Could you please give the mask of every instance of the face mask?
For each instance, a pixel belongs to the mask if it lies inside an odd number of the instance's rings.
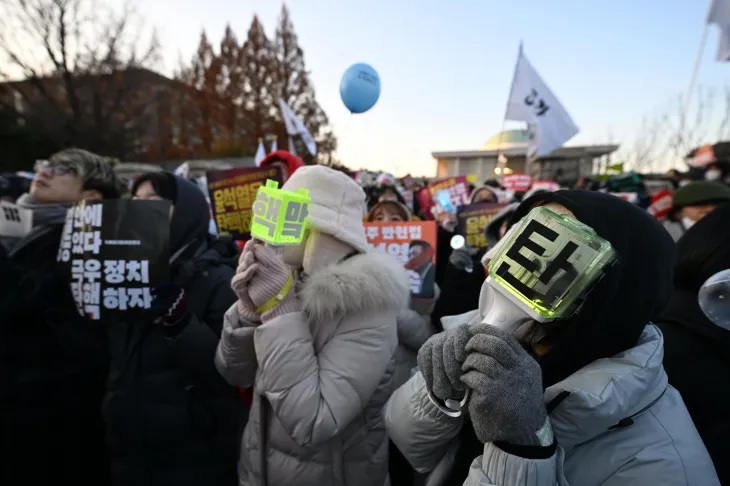
[[[681,218],[681,223],[685,230],[688,230],[697,222],[685,216]]]
[[[709,181],[715,181],[720,180],[722,176],[722,171],[712,170],[711,171],[707,171],[705,174],[705,179]]]
[[[681,180],[679,183],[679,187],[684,187],[691,183],[691,181],[689,180]]]

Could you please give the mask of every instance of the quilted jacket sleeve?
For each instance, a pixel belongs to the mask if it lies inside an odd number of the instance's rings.
[[[257,368],[256,354],[254,344],[254,333],[256,324],[240,319],[234,303],[224,315],[221,337],[216,351],[215,362],[218,371],[229,384],[246,389],[253,386]]]
[[[547,459],[527,459],[508,454],[491,443],[487,443],[484,447],[483,455],[475,459],[472,464],[463,486],[521,486],[525,485],[540,486],[569,486],[564,477],[562,469],[564,454],[560,446],[552,457]]]
[[[417,472],[424,473],[430,472],[445,455],[451,442],[455,439],[459,432],[463,423],[463,417],[455,418],[448,416],[429,400],[425,381],[419,371],[408,381],[394,392],[387,403],[383,412],[387,430],[390,438]]]
[[[256,392],[264,393],[279,421],[296,443],[303,447],[314,447],[330,440],[350,424],[363,410],[380,383],[397,345],[395,314],[391,312],[347,317],[336,323],[319,323],[320,326],[336,328],[334,334],[316,354],[307,318],[302,312],[293,312],[273,318],[255,329],[254,340],[260,373],[256,385]]]

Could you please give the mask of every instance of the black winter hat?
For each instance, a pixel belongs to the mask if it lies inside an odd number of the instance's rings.
[[[707,181],[696,181],[678,189],[674,195],[672,211],[675,211],[684,207],[725,202],[730,202],[730,188],[722,183]]]

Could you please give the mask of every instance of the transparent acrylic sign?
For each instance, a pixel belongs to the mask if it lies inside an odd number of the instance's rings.
[[[267,180],[265,185],[258,189],[252,208],[251,236],[273,245],[296,245],[301,243],[304,238],[308,223],[309,206],[311,202],[307,189],[300,188],[295,192],[278,189],[278,182],[271,180]]]
[[[592,229],[573,218],[555,213],[543,207],[536,207],[529,212],[496,248],[488,267],[491,278],[521,304],[536,319],[544,321],[568,317],[576,310],[581,299],[603,274],[603,270],[615,260],[616,254],[610,243],[597,235]]]
[[[698,299],[700,307],[708,319],[718,326],[730,331],[730,269],[717,273],[708,279],[701,287],[698,294]]]

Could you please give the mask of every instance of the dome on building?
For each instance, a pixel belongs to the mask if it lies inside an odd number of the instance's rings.
[[[530,138],[530,134],[528,130],[522,129],[512,129],[499,132],[488,139],[480,150],[490,151],[495,150],[522,147],[526,147]]]

